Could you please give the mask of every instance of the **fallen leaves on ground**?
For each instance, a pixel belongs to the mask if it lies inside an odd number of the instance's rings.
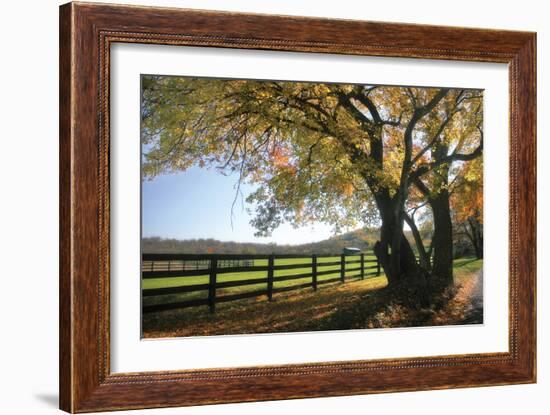
[[[477,282],[476,272],[460,276],[460,282],[455,290],[441,301],[431,307],[415,308],[401,304],[392,298],[392,293],[385,288],[387,283],[384,276],[363,280],[338,283],[323,287],[316,291],[306,289],[298,291],[277,294],[271,302],[264,297],[219,304],[215,313],[210,313],[206,307],[202,307],[160,312],[143,315],[143,337],[148,338],[202,336],[239,334],[297,332],[375,328],[430,326],[463,324],[464,316]]]

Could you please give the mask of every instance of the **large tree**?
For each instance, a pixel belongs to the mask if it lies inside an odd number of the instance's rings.
[[[147,178],[166,172],[184,170],[194,165],[214,167],[222,173],[238,174],[237,194],[243,181],[254,183],[258,189],[247,198],[256,208],[253,224],[259,235],[267,235],[284,221],[298,225],[312,221],[321,221],[339,227],[348,227],[363,223],[381,223],[380,239],[375,246],[375,252],[386,273],[390,287],[431,277],[417,262],[413,251],[403,232],[407,202],[413,182],[430,176],[457,161],[465,161],[481,153],[482,140],[474,134],[449,134],[450,129],[467,131],[480,120],[471,115],[481,104],[480,91],[460,90],[465,99],[456,104],[457,90],[438,88],[421,88],[269,81],[221,80],[176,77],[144,76],[142,80],[142,142],[145,149],[144,173]],[[437,150],[444,143],[448,151]]]
[[[412,174],[413,181],[418,190],[422,193],[431,207],[433,220],[434,230],[432,237],[433,255],[432,273],[445,285],[451,284],[453,280],[452,268],[453,252],[453,227],[451,217],[450,197],[456,187],[462,186],[464,179],[463,169],[467,161],[480,159],[483,140],[481,91],[453,90],[445,97],[444,110],[430,114],[428,122],[431,123],[431,138],[429,150],[432,168],[424,173],[424,166]],[[482,174],[476,177],[476,183],[482,183]]]

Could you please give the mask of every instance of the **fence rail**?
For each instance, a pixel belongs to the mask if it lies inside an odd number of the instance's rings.
[[[365,253],[348,255],[341,254],[329,255],[249,255],[215,254],[202,255],[196,254],[142,254],[142,279],[205,277],[202,283],[155,288],[146,288],[142,290],[143,297],[152,297],[202,292],[207,294],[207,298],[195,298],[169,302],[162,301],[154,304],[144,304],[142,308],[144,313],[208,305],[210,311],[214,313],[217,303],[264,296],[269,300],[274,299],[272,294],[307,288],[318,289],[320,285],[339,282],[343,283],[348,279],[363,279],[380,275],[380,265],[375,258],[366,258]],[[218,295],[217,289],[235,288],[260,285],[265,283],[265,288],[231,294]],[[220,282],[217,277],[232,273],[244,274],[245,278]],[[276,283],[309,279],[311,280],[277,288]],[[296,274],[278,275],[278,271],[299,270],[305,271]],[[289,259],[304,260],[294,263],[276,264],[276,261]],[[263,277],[253,276],[247,279],[246,274],[257,272],[266,273]],[[319,277],[335,274],[339,277],[320,279]]]

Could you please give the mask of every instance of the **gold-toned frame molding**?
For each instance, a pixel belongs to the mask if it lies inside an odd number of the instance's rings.
[[[536,37],[535,33],[325,19],[79,3],[70,3],[60,7],[60,407],[69,412],[81,412],[326,396],[535,382],[536,374],[535,274],[536,264]],[[131,43],[234,48],[508,63],[510,88],[510,187],[509,352],[413,358],[297,364],[275,366],[134,373],[110,373],[109,303],[110,226],[109,211],[109,93],[110,45],[114,43]]]

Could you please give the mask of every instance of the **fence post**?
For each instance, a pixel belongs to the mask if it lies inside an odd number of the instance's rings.
[[[360,274],[362,281],[364,278],[364,253],[361,253],[360,258],[361,263],[360,264]]]
[[[379,276],[381,271],[380,261],[378,260],[378,256],[377,259],[377,276]]]
[[[273,294],[273,290],[274,268],[274,256],[273,254],[269,256],[268,261],[267,285],[267,292],[268,300],[272,302]]]
[[[210,311],[213,312],[215,311],[216,293],[217,268],[218,260],[216,256],[212,255],[210,262],[210,275],[209,282],[208,299]]]
[[[341,277],[341,281],[342,283],[345,282],[345,255],[343,254],[341,254],[341,271],[340,269]]]
[[[314,253],[312,256],[312,286],[314,291],[318,290],[317,289],[317,257]]]

